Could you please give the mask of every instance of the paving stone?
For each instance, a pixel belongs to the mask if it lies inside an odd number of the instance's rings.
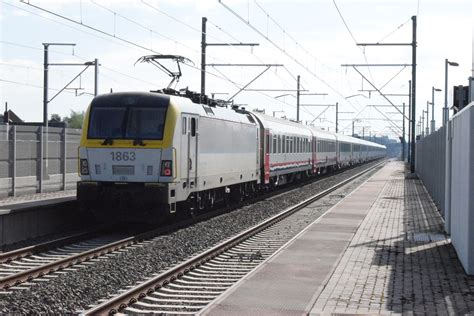
[[[432,200],[420,180],[404,178],[404,164],[400,162],[391,162],[392,172],[382,191],[359,228],[328,282],[312,309],[311,314],[324,314],[334,312],[337,305],[329,305],[333,300],[344,299],[346,306],[346,312],[414,315],[415,314],[474,314],[474,277],[465,274],[449,238],[445,237],[443,229],[444,225],[443,220]]]

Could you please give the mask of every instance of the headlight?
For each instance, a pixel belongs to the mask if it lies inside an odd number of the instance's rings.
[[[87,159],[80,159],[80,171],[81,175],[89,175],[89,168]]]

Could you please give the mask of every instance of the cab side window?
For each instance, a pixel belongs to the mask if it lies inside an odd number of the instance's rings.
[[[196,120],[195,118],[191,118],[191,135],[193,138],[196,134]]]
[[[187,121],[186,117],[183,117],[182,120],[182,133],[184,136],[187,132]]]

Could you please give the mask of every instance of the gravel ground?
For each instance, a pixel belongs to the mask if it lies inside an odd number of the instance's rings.
[[[361,166],[328,178],[296,189],[266,201],[259,202],[177,231],[168,235],[155,238],[152,242],[140,247],[134,248],[114,256],[112,260],[104,260],[75,272],[64,274],[48,282],[34,285],[27,291],[15,291],[10,294],[0,296],[0,313],[20,313],[24,314],[37,313],[57,314],[61,313],[74,313],[86,309],[100,299],[117,293],[121,289],[146,279],[153,275],[178,263],[185,259],[218,243],[305,199],[335,184],[341,180],[366,168],[368,166]],[[336,200],[346,194],[335,194]]]

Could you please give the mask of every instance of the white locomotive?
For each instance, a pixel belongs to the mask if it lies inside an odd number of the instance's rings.
[[[77,187],[77,196],[79,201],[94,209],[118,212],[119,207],[132,215],[139,212],[141,201],[147,210],[146,216],[159,217],[182,209],[195,210],[208,208],[217,203],[243,199],[260,191],[300,179],[310,177],[326,171],[383,157],[385,153],[385,146],[351,137],[322,131],[293,122],[256,113],[222,107],[193,103],[189,98],[156,93],[133,92],[129,93],[112,93],[95,97],[86,112],[79,152],[79,169],[81,180]]]

